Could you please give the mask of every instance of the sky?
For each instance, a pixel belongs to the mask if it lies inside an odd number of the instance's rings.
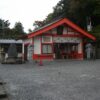
[[[5,20],[9,20],[10,24],[11,22],[10,26],[11,28],[14,27],[16,21],[17,22],[21,22],[23,25],[25,32],[28,32],[29,27],[31,29],[33,29],[33,25],[34,21],[38,20],[42,20],[46,18],[47,15],[53,11],[53,7],[61,0],[0,0],[0,18]]]

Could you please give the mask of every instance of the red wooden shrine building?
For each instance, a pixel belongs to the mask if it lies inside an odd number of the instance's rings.
[[[25,46],[27,44],[32,44],[34,47],[33,52],[32,50],[31,56],[33,59],[34,60],[44,59],[45,60],[62,59],[80,59],[80,60],[84,58],[84,49],[83,51],[84,45],[84,39],[87,38],[88,38],[94,41],[96,40],[96,38],[87,32],[82,29],[78,26],[66,18],[62,18],[64,19],[60,19],[48,24],[41,28],[27,35],[27,36],[23,41],[23,46]],[[24,49],[23,52],[24,54]]]

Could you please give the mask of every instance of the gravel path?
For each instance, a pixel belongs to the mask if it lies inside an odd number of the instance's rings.
[[[67,60],[69,61],[63,60],[57,60],[59,61],[43,62],[44,66],[40,66],[34,62],[30,62],[25,64],[15,64],[17,65],[11,64],[13,65],[0,64],[0,76],[7,84],[6,83],[7,90],[10,95],[11,100],[100,100],[100,60],[98,60],[92,61],[94,60],[88,61],[77,61],[71,60],[73,61]]]

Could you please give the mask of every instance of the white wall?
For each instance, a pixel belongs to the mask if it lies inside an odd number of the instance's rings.
[[[36,36],[35,38],[34,36],[34,54],[41,54],[41,37],[40,36]]]
[[[64,27],[63,34],[68,34],[67,31],[67,27]]]
[[[55,28],[53,29],[52,30],[52,34],[57,34],[57,29]]]
[[[78,53],[82,53],[83,51],[82,39],[81,41],[78,45]]]
[[[27,50],[28,54],[27,52],[27,58],[28,60],[32,60],[32,58],[34,51],[34,45],[30,44],[29,43]]]
[[[52,36],[42,36],[42,43],[52,43]]]

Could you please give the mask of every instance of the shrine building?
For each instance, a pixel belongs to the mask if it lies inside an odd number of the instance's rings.
[[[35,31],[27,35],[26,38],[23,39],[23,53],[26,54],[24,48],[30,44],[33,45],[34,48],[32,49],[31,56],[33,60],[40,60],[38,59],[46,60],[63,59],[77,59],[81,60],[84,59],[84,43],[86,38],[88,38],[94,41],[97,39],[92,35],[87,32],[72,22],[68,19],[67,18],[63,18],[52,22],[47,25],[46,25]]]

